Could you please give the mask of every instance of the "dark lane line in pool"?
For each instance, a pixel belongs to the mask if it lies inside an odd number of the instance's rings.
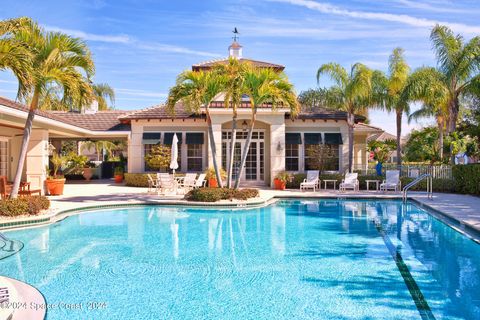
[[[420,315],[423,320],[434,320],[436,319],[431,310],[424,296],[410,272],[402,257],[400,253],[397,249],[393,244],[388,236],[384,230],[381,222],[376,219],[372,219],[372,221],[380,235],[381,235],[388,250],[394,260],[399,271],[406,285]]]

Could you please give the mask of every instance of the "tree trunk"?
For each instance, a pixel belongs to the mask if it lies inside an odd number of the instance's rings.
[[[227,167],[227,188],[231,188],[232,176],[234,157],[235,148],[236,136],[237,112],[235,111],[234,111],[232,122],[231,136],[230,145],[230,155]]]
[[[239,188],[240,178],[240,173],[243,171],[248,153],[253,133],[254,126],[256,119],[256,111],[255,107],[252,108],[254,108],[252,112],[253,112],[250,125],[249,131],[247,137],[242,153],[241,160],[239,168],[239,173],[236,178],[235,181],[234,189],[238,189]]]
[[[397,143],[397,165],[399,170],[401,170],[402,161],[401,156],[401,142],[402,122],[402,110],[397,109],[396,112],[396,121],[397,135],[396,139]]]
[[[439,142],[438,140],[439,146],[439,153],[440,161],[443,161],[443,137],[444,125],[443,121],[439,121],[438,123],[439,137]]]
[[[347,119],[348,125],[349,143],[348,158],[348,171],[351,172],[353,171],[353,152],[354,140],[354,114],[349,113],[347,117],[348,117],[348,121]]]
[[[25,125],[18,163],[11,194],[11,198],[17,198],[21,180],[26,156],[29,142],[36,108],[37,108],[39,99],[39,95],[38,90],[35,90],[32,100],[27,118]]]
[[[450,101],[449,106],[449,114],[447,126],[447,132],[445,133],[449,134],[455,132],[456,128],[456,123],[458,118],[459,108],[459,104],[458,97],[455,97]]]
[[[212,159],[218,185],[221,188],[223,188],[223,183],[217,161],[216,154],[216,146],[214,138],[213,127],[208,107],[207,105],[206,111],[207,117],[207,121],[209,133],[209,141],[212,154]]]

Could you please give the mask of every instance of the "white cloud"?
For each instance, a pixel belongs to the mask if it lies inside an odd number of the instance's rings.
[[[133,96],[144,97],[161,98],[165,98],[169,95],[165,93],[164,93],[148,91],[144,90],[133,89],[119,88],[115,88],[115,92],[118,94],[128,95]]]
[[[220,57],[221,55],[214,53],[203,51],[199,51],[183,47],[165,44],[160,43],[148,42],[137,42],[136,47],[142,49],[146,50],[162,52],[177,53],[184,54],[201,56],[210,57]]]
[[[442,1],[441,3],[435,2],[437,3],[431,3],[415,1],[407,0],[394,0],[394,1],[404,6],[409,8],[435,12],[456,13],[467,13],[474,14],[479,12],[476,10],[472,10],[453,8],[447,3]]]
[[[220,57],[221,55],[214,53],[203,51],[199,51],[184,47],[154,42],[146,42],[137,40],[127,35],[101,35],[88,33],[78,30],[60,28],[52,26],[44,26],[46,30],[51,31],[61,32],[90,41],[112,43],[118,43],[130,45],[136,48],[153,51],[175,53],[211,57]]]
[[[78,30],[67,29],[50,26],[44,26],[46,30],[50,31],[67,33],[75,37],[81,38],[85,40],[112,43],[123,43],[125,44],[131,42],[131,38],[126,35],[104,35],[92,34],[88,33]]]
[[[18,84],[18,81],[8,80],[1,80],[0,78],[0,83],[14,84]]]
[[[480,34],[480,27],[476,26],[471,26],[459,23],[453,23],[431,20],[430,19],[418,18],[403,14],[396,14],[376,12],[358,11],[349,10],[326,3],[318,2],[310,0],[269,0],[267,1],[288,3],[294,5],[300,6],[326,14],[330,14],[342,16],[359,19],[373,20],[377,20],[400,23],[416,27],[429,28],[433,27],[436,23],[447,25],[458,32],[473,34],[471,33]]]

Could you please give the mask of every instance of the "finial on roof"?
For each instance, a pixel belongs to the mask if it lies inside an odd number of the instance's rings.
[[[233,31],[232,31],[234,35],[233,39],[233,43],[229,46],[229,56],[232,57],[236,58],[238,59],[242,57],[242,47],[237,41],[239,37],[238,35],[241,34],[237,31],[239,30],[235,27]]]

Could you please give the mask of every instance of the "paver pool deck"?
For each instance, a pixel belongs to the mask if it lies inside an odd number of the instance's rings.
[[[51,203],[51,211],[44,217],[53,217],[59,212],[99,206],[150,203],[160,204],[165,203],[183,205],[192,204],[182,199],[184,195],[174,195],[160,196],[154,193],[148,193],[148,188],[136,187],[129,187],[122,184],[116,184],[111,180],[95,180],[88,182],[82,181],[65,184],[64,196],[50,197]],[[433,199],[428,199],[425,193],[415,192],[409,192],[410,198],[457,221],[461,224],[480,232],[480,197],[458,194],[434,193]],[[396,199],[401,198],[401,193],[370,191],[362,190],[358,192],[351,191],[341,192],[332,189],[312,191],[289,190],[281,191],[268,188],[260,188],[260,198],[237,202],[225,201],[220,204],[227,205],[263,205],[277,198],[299,197],[304,198],[320,197],[331,198],[385,198]],[[28,220],[32,218],[23,218],[15,219],[0,217],[0,224],[11,221]]]

